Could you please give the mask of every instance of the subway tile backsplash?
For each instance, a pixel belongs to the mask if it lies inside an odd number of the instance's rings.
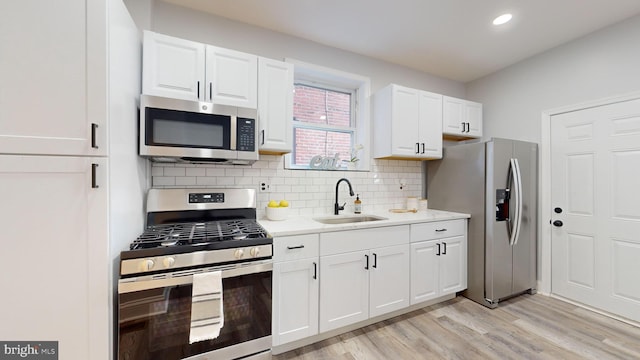
[[[421,197],[421,161],[393,160],[372,160],[371,171],[367,172],[353,171],[325,171],[284,169],[283,156],[261,155],[261,159],[250,166],[195,164],[152,163],[152,187],[157,188],[251,188],[257,189],[258,199],[258,218],[263,218],[266,206],[269,200],[289,200],[292,215],[318,215],[331,214],[333,210],[336,182],[344,176],[352,183],[354,192],[360,195],[364,212],[377,211],[387,211],[392,208],[405,208],[405,198],[410,196]],[[349,196],[347,183],[342,182],[338,192],[340,204],[347,202],[344,213],[353,213],[353,202],[356,198]],[[268,192],[261,192],[258,185],[265,180],[271,188]]]

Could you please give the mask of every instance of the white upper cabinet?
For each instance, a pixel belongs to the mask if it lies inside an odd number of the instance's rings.
[[[466,100],[445,96],[443,97],[443,132],[446,137],[455,139],[474,138],[478,138],[482,137],[482,124],[483,120],[482,113],[482,104]]]
[[[258,68],[258,115],[260,133],[259,138],[259,148],[261,153],[288,153],[292,151],[292,129],[293,107],[294,72],[293,64],[259,57]]]
[[[205,100],[218,104],[251,108],[255,109],[257,105],[257,56],[232,50],[206,45],[206,81],[208,88],[205,90],[209,97]]]
[[[186,100],[204,101],[205,75],[205,45],[200,43],[172,37],[144,30],[143,61],[143,93],[146,94]]]
[[[443,96],[439,94],[424,91],[420,91],[419,97],[420,101],[420,119],[419,123],[420,145],[420,155],[427,158],[434,159],[442,158],[442,106]]]
[[[0,1],[1,26],[0,31],[0,154],[41,154],[87,156],[105,156],[108,152],[107,121],[105,116],[106,100],[106,52],[103,40],[96,42],[97,38],[104,39],[105,21],[98,16],[89,23],[88,18],[96,9],[100,9],[100,2],[86,2],[82,0],[56,2],[26,1]]]
[[[392,84],[375,93],[373,103],[374,109],[373,113],[374,119],[374,158],[431,159],[442,158],[442,95]]]
[[[151,32],[146,30],[144,34],[143,67],[143,94],[153,95],[180,99],[211,102],[218,104],[251,108],[255,109],[257,105],[257,56]]]

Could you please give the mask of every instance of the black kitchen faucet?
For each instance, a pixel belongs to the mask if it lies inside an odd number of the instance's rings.
[[[342,178],[337,181],[336,186],[336,193],[334,207],[334,215],[339,215],[339,211],[344,209],[346,202],[341,206],[339,205],[338,200],[338,192],[339,184],[343,181],[344,181],[348,184],[350,196],[354,196],[354,192],[351,184],[349,180],[345,178]]]

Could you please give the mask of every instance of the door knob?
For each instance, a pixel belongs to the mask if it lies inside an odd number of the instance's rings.
[[[554,222],[553,220],[553,225],[557,227],[561,227],[563,226],[563,222],[560,220],[555,220]]]
[[[563,210],[561,209],[563,208],[557,207],[555,209],[554,207],[554,212],[559,214],[562,213]]]

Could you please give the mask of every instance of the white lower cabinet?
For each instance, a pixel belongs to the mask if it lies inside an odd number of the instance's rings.
[[[320,333],[342,327],[409,306],[409,257],[409,226],[394,226],[385,228],[367,229],[321,234],[321,245],[320,272],[322,276],[320,284]],[[349,252],[342,253],[341,249]],[[378,246],[388,244],[392,246]]]
[[[318,334],[319,269],[318,246],[318,234],[303,235],[274,238],[273,298],[272,335],[273,347]]]
[[[466,220],[453,220],[451,221],[437,222],[411,225],[411,305],[467,289],[467,247]]]
[[[2,297],[0,317],[4,323],[11,325],[0,328],[0,338],[8,340],[57,340],[67,359],[108,358],[109,300],[112,291],[109,286],[108,225],[108,163],[107,158],[0,155],[0,225],[3,229],[3,258],[0,264]]]
[[[466,219],[433,222],[280,237],[274,238],[273,309],[273,345],[278,346],[364,321],[434,299],[463,290],[467,287],[467,246]]]
[[[369,295],[369,270],[365,268],[368,251],[360,251],[343,254],[322,257],[321,264],[322,281],[320,290],[322,295],[320,306],[320,331],[323,332],[361,321],[368,319]]]

